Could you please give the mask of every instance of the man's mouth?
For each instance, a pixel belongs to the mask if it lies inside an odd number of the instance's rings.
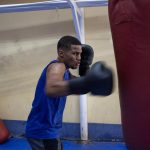
[[[80,62],[78,62],[77,61],[76,66],[80,66]]]

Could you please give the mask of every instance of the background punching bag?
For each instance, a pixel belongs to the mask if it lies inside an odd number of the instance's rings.
[[[124,138],[127,146],[130,150],[150,150],[150,0],[109,0],[109,16],[111,29],[116,61],[118,76],[119,91],[121,112],[123,131]]]
[[[1,119],[0,120],[0,144],[6,141],[9,137],[9,135],[10,135],[8,130]]]

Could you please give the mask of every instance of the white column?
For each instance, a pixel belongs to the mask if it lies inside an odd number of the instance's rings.
[[[84,9],[82,8],[77,7],[77,6],[74,0],[67,0],[71,7],[72,11],[73,19],[75,27],[76,32],[78,39],[82,42],[80,43],[85,44],[85,40],[84,25]],[[88,130],[87,113],[87,95],[80,95],[80,123],[80,132],[81,140],[88,140]]]

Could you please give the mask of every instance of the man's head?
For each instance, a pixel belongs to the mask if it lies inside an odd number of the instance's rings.
[[[58,41],[57,48],[58,54],[58,58],[61,62],[65,63],[65,64],[68,68],[75,69],[79,67],[81,58],[82,48],[81,42],[76,38],[72,36],[64,36]]]

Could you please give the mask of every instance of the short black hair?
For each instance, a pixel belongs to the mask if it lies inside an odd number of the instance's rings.
[[[65,35],[67,36],[64,36],[61,38],[60,39],[58,42],[57,47],[57,51],[59,51],[59,49],[68,50],[71,48],[71,45],[81,45],[81,42],[75,37],[69,35]]]

